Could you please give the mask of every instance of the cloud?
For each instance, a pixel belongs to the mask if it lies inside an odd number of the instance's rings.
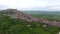
[[[0,9],[7,9],[9,6],[4,5],[0,5]]]
[[[0,5],[6,6],[1,8],[6,8],[6,7],[9,8],[15,8],[23,10],[35,10],[33,9],[38,10],[38,9],[41,10],[56,10],[60,9],[60,1],[59,3],[60,0],[0,0]],[[9,7],[7,7],[7,6],[8,6]]]
[[[27,8],[37,6],[43,7],[46,6],[46,2],[41,0],[37,1],[38,0],[0,0],[0,4],[7,5],[8,5],[12,8],[20,8],[18,7],[23,8]]]

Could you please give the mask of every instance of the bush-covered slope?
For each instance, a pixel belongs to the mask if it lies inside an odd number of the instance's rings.
[[[58,30],[59,29],[50,25],[45,24],[38,22],[33,22],[33,21],[30,23],[26,21],[23,21],[18,19],[14,19],[7,16],[5,16],[12,13],[12,14],[14,13],[9,10],[8,11],[10,12],[6,12],[4,11],[6,10],[0,12],[0,34],[56,34],[56,33]],[[35,16],[36,16],[36,15],[35,14]]]
[[[13,19],[7,16],[1,15],[0,16],[0,34],[54,34],[59,30],[55,27],[46,25],[46,24],[34,22],[33,21],[30,25],[28,22],[19,20],[17,19]],[[44,27],[44,25],[45,25],[45,26]]]

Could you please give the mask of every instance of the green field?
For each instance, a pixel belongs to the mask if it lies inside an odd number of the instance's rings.
[[[24,13],[29,14],[33,15],[31,16],[42,18],[46,20],[51,20],[60,21],[60,11],[24,11]]]

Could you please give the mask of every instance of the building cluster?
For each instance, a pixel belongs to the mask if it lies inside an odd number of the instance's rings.
[[[50,25],[57,27],[60,27],[60,22],[49,20],[45,20],[41,18],[34,17],[30,15],[28,15],[20,11],[16,10],[16,9],[12,11],[12,9],[8,9],[7,11],[11,11],[10,10],[14,13],[12,15],[8,15],[12,18],[17,18],[23,20],[30,22],[34,21],[35,22],[44,23]]]

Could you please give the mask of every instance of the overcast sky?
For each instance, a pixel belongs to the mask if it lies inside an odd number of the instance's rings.
[[[60,11],[60,0],[0,0],[0,9],[5,9],[10,8],[14,8],[22,10],[41,10],[44,11],[42,10],[47,11],[57,11],[55,10]]]

